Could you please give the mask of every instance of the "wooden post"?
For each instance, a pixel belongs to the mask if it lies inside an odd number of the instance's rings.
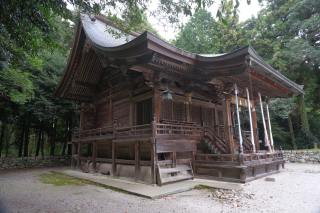
[[[84,112],[84,104],[82,101],[81,106],[80,119],[79,132],[83,131],[84,129],[84,115],[85,117]],[[81,133],[79,133],[79,134],[81,138]]]
[[[187,122],[191,122],[191,115],[190,108],[190,104],[186,104],[186,114]]]
[[[157,128],[156,117],[154,113],[152,116],[151,126],[152,124],[151,129],[152,127],[152,137],[156,137],[157,132]]]
[[[92,149],[92,165],[93,173],[96,173],[97,171],[96,165],[97,151],[97,142],[93,142]]]
[[[172,168],[176,168],[177,164],[176,152],[173,152],[172,155]]]
[[[257,122],[256,111],[255,109],[252,113],[252,125],[253,127],[254,141],[256,149],[256,151],[260,150],[259,140],[259,136],[257,134]]]
[[[193,170],[194,175],[195,173],[195,157],[196,151],[193,151],[192,154],[192,160]]]
[[[117,156],[116,155],[116,142],[112,142],[112,173],[113,177],[116,177],[117,175],[117,163],[115,161]]]
[[[74,169],[75,167],[75,162],[76,148],[76,144],[74,143],[72,143],[72,152],[71,165],[71,169]]]
[[[141,143],[140,145],[139,141],[135,141],[135,180],[136,182],[140,180],[141,180]]]
[[[155,142],[152,141],[151,144],[151,183],[154,184],[156,183],[156,169],[158,157],[158,154],[156,153],[155,144],[156,146]]]
[[[79,141],[78,145],[78,149],[77,160],[77,169],[80,170],[81,170],[81,163],[80,159],[82,151],[82,145]]]
[[[222,104],[224,128],[225,141],[226,149],[226,154],[234,154],[234,149],[233,134],[231,134],[229,125],[230,126],[232,125],[231,118],[230,104],[230,100],[224,99],[226,100],[222,100]]]

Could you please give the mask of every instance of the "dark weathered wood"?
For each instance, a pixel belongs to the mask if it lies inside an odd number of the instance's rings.
[[[72,145],[72,152],[71,165],[71,169],[74,169],[75,167],[75,160],[73,156],[77,155],[76,154],[76,145],[74,142]]]
[[[135,181],[140,181],[141,179],[141,145],[138,140],[137,142],[136,140],[135,145]]]
[[[150,149],[151,155],[151,181],[154,185],[155,184],[157,180],[156,179],[156,168],[158,157],[158,156],[156,152],[156,146],[155,148],[156,144],[155,143],[151,143],[151,151]]]
[[[97,166],[96,162],[97,154],[97,143],[95,142],[93,142],[92,153],[92,165],[93,173],[96,173],[97,171],[97,167],[95,166]]]
[[[257,128],[257,122],[256,111],[253,111],[252,114],[252,121],[253,129],[254,139],[255,147],[257,151],[260,150],[259,137],[257,134],[256,130]]]
[[[175,141],[162,141],[158,143],[157,144],[156,149],[156,153],[176,152],[192,151],[196,151],[196,144],[195,142],[191,142],[181,141],[183,142],[178,141],[174,142]]]
[[[80,143],[78,143],[78,147],[77,160],[77,169],[80,170],[81,170],[81,162],[80,158],[82,153],[82,144]]]
[[[224,126],[225,143],[226,149],[226,153],[229,154],[233,154],[234,152],[234,147],[233,136],[230,131],[230,127],[228,126],[232,126],[230,110],[230,101],[227,99],[223,100],[222,101],[222,107]]]
[[[113,177],[116,177],[117,175],[117,168],[116,157],[117,159],[116,150],[117,152],[116,147],[116,143],[114,142],[112,142],[112,173]]]

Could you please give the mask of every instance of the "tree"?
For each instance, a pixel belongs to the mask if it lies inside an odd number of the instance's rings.
[[[173,42],[174,45],[184,50],[195,53],[210,54],[214,54],[219,53],[220,42],[218,38],[217,32],[218,24],[213,17],[211,13],[201,9],[193,15],[190,20],[181,30],[176,38]]]

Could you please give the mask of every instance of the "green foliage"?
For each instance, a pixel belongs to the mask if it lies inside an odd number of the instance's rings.
[[[304,131],[302,131],[297,135],[296,140],[296,142],[298,149],[310,149],[314,148],[314,143],[318,143],[316,144],[320,145],[320,142],[318,138],[313,135],[313,133]]]
[[[206,189],[215,189],[213,187],[202,185],[198,185],[193,188],[195,189],[199,189],[197,190]]]
[[[212,17],[211,13],[201,9],[193,15],[190,20],[183,28],[180,32],[178,36],[175,40],[173,44],[178,47],[182,49],[190,52],[206,54],[214,54],[219,52],[219,48],[220,44],[217,33],[218,23]]]
[[[227,1],[220,7],[221,13],[220,15],[223,20],[223,22],[216,21],[213,17],[211,13],[203,9],[198,10],[186,25],[182,27],[182,30],[181,30],[173,43],[176,46],[184,50],[191,52],[205,54],[213,54],[229,52],[233,51],[238,48],[237,41],[237,27],[239,16],[233,13],[233,6],[232,1]]]

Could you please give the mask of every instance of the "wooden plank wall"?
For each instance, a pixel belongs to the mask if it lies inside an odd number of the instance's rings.
[[[105,127],[110,125],[110,104],[108,103],[109,104],[105,104],[98,106],[97,105],[96,112],[96,128],[100,128]]]
[[[128,98],[122,100],[114,102],[113,105],[113,117],[114,119],[117,118],[118,122],[119,123],[123,126],[129,126],[130,124],[130,103]]]

